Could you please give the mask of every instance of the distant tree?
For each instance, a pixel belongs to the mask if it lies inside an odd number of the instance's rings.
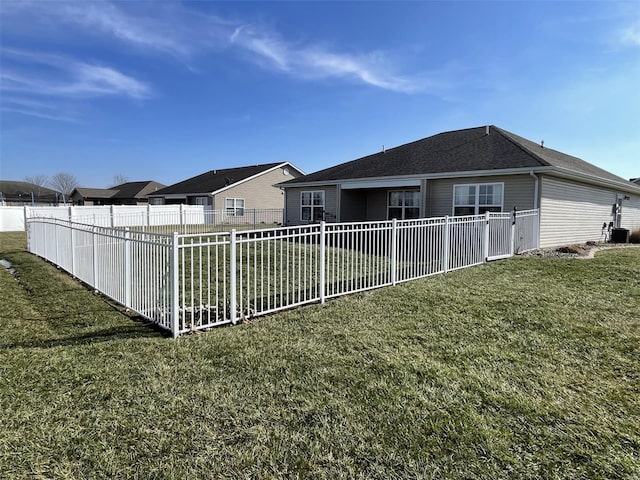
[[[128,177],[122,174],[118,174],[113,177],[113,181],[109,188],[111,188],[122,184],[128,182]]]
[[[67,173],[61,172],[52,176],[49,184],[51,188],[61,193],[68,199],[73,191],[78,185],[78,182],[74,175]]]
[[[24,178],[24,181],[38,186],[41,187],[46,187],[49,182],[49,180],[48,176],[39,174],[39,175],[32,176],[28,176]]]

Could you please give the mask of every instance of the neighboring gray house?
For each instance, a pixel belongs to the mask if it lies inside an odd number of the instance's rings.
[[[281,184],[286,192],[285,221],[292,226],[321,220],[343,222],[480,214],[486,211],[509,211],[516,207],[520,210],[540,208],[540,245],[544,247],[603,239],[603,225],[613,222],[614,226],[632,229],[640,228],[640,186],[626,180],[580,159],[543,146],[494,126],[486,126],[442,133],[316,172]]]
[[[138,182],[127,182],[108,189],[78,187],[72,192],[71,199],[75,205],[83,205],[87,206],[98,205],[134,205],[147,204],[148,200],[147,195],[165,187],[166,186],[154,181],[142,181]]]
[[[299,177],[305,173],[288,162],[266,164],[224,169],[213,170],[180,182],[157,191],[149,195],[151,204],[181,204],[204,205],[213,210],[225,210],[229,213],[240,212],[246,209],[282,209],[284,205],[284,193],[276,184]]]

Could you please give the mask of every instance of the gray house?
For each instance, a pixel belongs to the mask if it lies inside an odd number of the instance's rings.
[[[286,162],[213,170],[177,183],[149,194],[150,204],[181,204],[204,205],[213,210],[225,210],[230,213],[243,211],[245,209],[282,209],[284,205],[284,198],[283,191],[276,185],[284,181],[297,178],[305,173],[287,161]]]
[[[523,210],[540,208],[540,247],[603,240],[603,225],[633,229],[640,228],[640,186],[578,158],[546,147],[494,126],[484,126],[475,128],[446,132],[383,151],[291,180],[280,185],[286,190],[285,221],[292,226],[321,220],[339,222],[387,220],[393,218],[404,219],[453,215],[481,214],[487,211]]]

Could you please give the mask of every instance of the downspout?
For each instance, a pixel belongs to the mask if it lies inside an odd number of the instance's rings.
[[[537,209],[538,207],[539,186],[539,180],[538,176],[533,173],[532,169],[529,173],[529,175],[533,177],[535,181],[534,190],[534,200],[533,209]]]

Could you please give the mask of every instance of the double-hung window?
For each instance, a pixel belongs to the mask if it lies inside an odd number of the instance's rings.
[[[244,216],[245,201],[244,198],[225,198],[225,205],[226,215],[231,216]]]
[[[318,191],[305,191],[301,192],[301,221],[314,222],[323,220],[325,203],[325,193],[322,189]]]
[[[488,211],[493,212],[498,212],[502,211],[503,203],[503,183],[488,183],[486,184],[467,184],[454,186],[453,210],[453,214],[457,216],[462,215],[478,215],[483,214]]]
[[[406,190],[408,191],[390,191],[388,194],[388,219],[392,219],[394,218],[399,220],[419,218],[420,212],[420,192],[418,191]]]

